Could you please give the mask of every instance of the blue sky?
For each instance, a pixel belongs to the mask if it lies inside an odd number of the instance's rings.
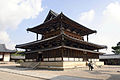
[[[97,34],[94,34],[90,35],[90,42],[91,42],[103,45],[107,45],[108,47],[108,49],[102,52],[111,53],[111,46],[115,46],[120,40],[120,37],[118,36],[120,33],[120,9],[120,0],[5,0],[1,0],[0,3],[0,18],[1,16],[0,23],[0,43],[4,43],[6,44],[8,48],[13,49],[16,44],[20,44],[36,40],[36,36],[35,34],[30,32],[28,34],[26,30],[26,29],[32,27],[33,27],[42,23],[46,17],[50,9],[56,12],[57,13],[63,12],[65,15],[79,23],[84,25],[92,29],[97,30]]]

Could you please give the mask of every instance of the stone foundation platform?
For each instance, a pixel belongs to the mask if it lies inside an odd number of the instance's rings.
[[[86,65],[87,67],[86,62],[81,62],[77,61],[79,62],[25,62],[21,63],[21,66],[24,67],[35,68],[48,69],[52,69],[57,70],[55,69],[59,70],[72,69],[82,67],[86,67]],[[104,62],[99,62],[101,61],[97,62],[94,62],[95,66],[103,66],[104,64]]]

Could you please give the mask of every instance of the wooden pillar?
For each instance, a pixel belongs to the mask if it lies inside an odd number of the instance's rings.
[[[75,61],[76,50],[75,52],[73,49],[74,61]]]
[[[84,55],[84,59],[83,57],[84,61],[87,61],[88,57],[87,56],[87,52],[85,51],[83,51]]]
[[[38,32],[36,35],[36,40],[38,40]]]
[[[88,61],[88,53],[86,51],[86,61]]]
[[[4,61],[4,53],[2,53],[3,57],[2,55],[2,61]]]
[[[49,51],[45,52],[47,53],[48,63],[49,61]]]
[[[69,51],[70,53],[69,49],[67,49],[68,51],[67,55],[68,53],[68,62],[69,60]]]
[[[88,35],[87,34],[87,43],[89,39]]]
[[[64,36],[62,34],[62,41],[61,45],[64,46]]]
[[[97,52],[99,52],[99,49],[97,49]]]
[[[27,52],[27,49],[24,50]]]
[[[56,61],[56,57],[55,59],[56,55],[56,50],[54,50],[54,61]]]
[[[63,60],[64,48],[62,48],[62,52],[61,50],[62,54],[62,57],[61,55],[62,58],[62,62]]]

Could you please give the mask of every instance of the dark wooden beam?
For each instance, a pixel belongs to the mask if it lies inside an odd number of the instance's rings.
[[[61,54],[62,62],[63,60],[64,48],[61,48]]]
[[[38,32],[36,35],[36,40],[38,40]]]
[[[87,43],[89,39],[88,35],[87,34]]]
[[[97,52],[99,52],[99,49],[97,49]]]
[[[67,51],[68,57],[68,62],[69,60],[69,56],[70,52],[68,48],[67,50],[69,51]]]

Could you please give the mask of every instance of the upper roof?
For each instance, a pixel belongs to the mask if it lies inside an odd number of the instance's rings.
[[[78,34],[79,32],[81,36],[84,36],[90,34],[98,32],[96,30],[92,30],[74,21],[66,16],[62,13],[58,14],[54,12],[51,10],[50,10],[44,22],[41,24],[37,26],[32,28],[28,28],[27,31],[29,31],[40,34],[43,34],[49,30],[55,27],[59,27],[59,28],[63,27],[70,28],[74,28],[74,30],[78,32]],[[69,26],[64,26],[67,25]]]
[[[0,52],[4,52],[13,53],[17,52],[14,50],[10,50],[6,48],[5,44],[0,44]]]

